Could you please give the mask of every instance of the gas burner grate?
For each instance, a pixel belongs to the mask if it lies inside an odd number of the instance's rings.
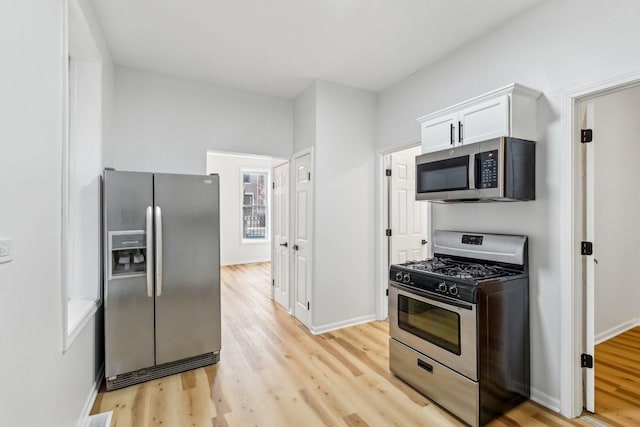
[[[477,263],[469,263],[458,261],[449,258],[435,257],[430,259],[422,261],[411,261],[402,265],[405,267],[414,270],[428,272],[461,279],[484,280],[499,277],[506,277],[519,274],[518,272],[512,271],[496,265]]]

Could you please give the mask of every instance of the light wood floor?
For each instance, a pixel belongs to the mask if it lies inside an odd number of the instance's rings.
[[[388,328],[386,322],[375,322],[314,336],[270,298],[270,264],[226,267],[222,269],[222,342],[221,361],[215,365],[110,392],[100,391],[91,413],[114,410],[112,427],[147,426],[183,427],[220,426],[305,426],[463,426],[460,422],[391,374],[388,368]],[[531,402],[526,402],[490,424],[494,427],[513,426],[551,426],[590,425],[581,420],[568,420]]]
[[[640,327],[637,327],[596,346],[595,355],[595,404],[596,414],[595,418],[611,426],[640,426]]]

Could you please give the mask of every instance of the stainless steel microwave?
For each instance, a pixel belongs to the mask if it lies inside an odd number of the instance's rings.
[[[420,155],[416,157],[416,200],[427,200],[439,202],[520,201],[535,200],[535,142],[507,137],[493,139]]]

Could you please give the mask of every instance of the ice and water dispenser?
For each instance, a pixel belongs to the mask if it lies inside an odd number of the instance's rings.
[[[141,230],[116,231],[109,232],[109,249],[110,253],[109,278],[120,278],[136,276],[142,276],[146,274],[147,253],[145,232]]]

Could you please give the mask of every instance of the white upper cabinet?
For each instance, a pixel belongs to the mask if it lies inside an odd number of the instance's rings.
[[[421,139],[424,152],[424,145],[425,141],[429,142],[430,151],[435,151],[448,148],[454,146],[456,135],[456,128],[458,125],[458,114],[456,113],[442,115],[421,124]]]
[[[502,136],[510,136],[509,115],[509,97],[505,94],[494,99],[459,110],[458,117],[460,128],[459,142],[463,144],[467,144]]]
[[[537,100],[541,93],[516,83],[417,119],[421,126],[421,140],[423,153],[435,151],[503,136],[508,136],[535,141],[537,125]]]

